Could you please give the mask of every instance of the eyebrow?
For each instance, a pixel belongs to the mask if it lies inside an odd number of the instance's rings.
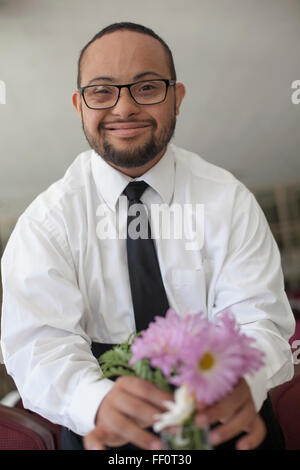
[[[93,82],[102,81],[114,83],[116,83],[118,80],[113,77],[107,76],[100,76],[92,79],[88,82],[88,85],[92,84]],[[143,78],[148,75],[153,75],[160,78],[164,78],[162,75],[156,72],[152,71],[145,71],[134,76],[133,79],[133,80],[137,80],[141,78]]]

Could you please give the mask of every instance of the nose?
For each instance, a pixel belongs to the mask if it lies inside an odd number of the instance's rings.
[[[140,111],[140,109],[139,105],[135,102],[131,96],[128,88],[122,88],[120,92],[120,94],[119,99],[117,103],[111,110],[113,115],[117,116],[123,119],[126,119],[136,114]]]

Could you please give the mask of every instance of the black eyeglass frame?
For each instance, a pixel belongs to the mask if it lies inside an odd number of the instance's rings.
[[[98,110],[108,109],[112,108],[117,105],[120,97],[120,93],[122,88],[127,88],[134,102],[142,106],[148,106],[161,103],[166,100],[167,93],[170,86],[174,86],[176,84],[176,80],[168,79],[151,79],[149,80],[144,80],[128,84],[120,85],[104,84],[88,85],[83,87],[79,87],[78,90],[84,101],[86,105],[89,109]],[[132,86],[141,83],[149,82],[153,82],[160,81],[166,83],[166,89],[164,98],[161,101],[153,103],[144,103],[142,104],[136,101],[136,100],[132,94],[131,89]],[[114,105],[108,107],[96,108],[92,107],[88,105],[86,100],[84,94],[85,89],[97,86],[112,86],[118,89],[118,96]]]

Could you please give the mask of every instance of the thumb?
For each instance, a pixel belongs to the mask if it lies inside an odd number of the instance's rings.
[[[107,437],[107,433],[100,427],[95,427],[90,433],[85,436],[84,436],[83,440],[84,448],[87,450],[104,450],[106,449],[104,444],[105,440]]]

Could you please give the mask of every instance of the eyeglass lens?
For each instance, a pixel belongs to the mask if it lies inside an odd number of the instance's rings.
[[[164,100],[166,92],[166,83],[162,81],[145,81],[134,84],[130,87],[131,93],[135,101],[139,104],[154,104]],[[84,95],[87,105],[92,108],[102,108],[114,106],[118,100],[119,91],[116,86],[108,85],[96,85],[86,88],[84,91]]]

